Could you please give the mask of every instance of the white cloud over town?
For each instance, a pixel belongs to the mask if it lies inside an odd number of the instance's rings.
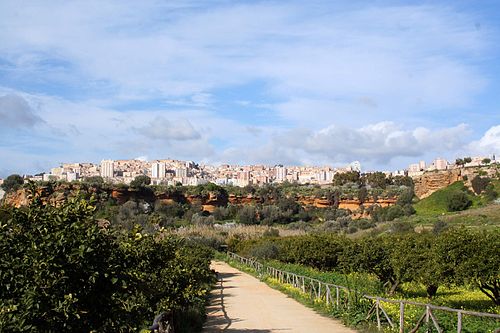
[[[496,79],[479,64],[496,55],[498,26],[478,23],[485,19],[480,14],[459,10],[450,3],[419,5],[343,5],[318,2],[310,6],[300,2],[209,3],[193,1],[149,2],[27,2],[3,1],[0,6],[0,127],[10,129],[0,134],[0,157],[6,162],[22,157],[25,161],[1,165],[3,170],[38,171],[40,167],[68,160],[99,160],[103,158],[129,158],[136,156],[184,158],[212,162],[341,164],[357,159],[373,167],[396,168],[412,159],[473,153],[490,154],[500,151],[498,111],[478,104],[496,87]]]

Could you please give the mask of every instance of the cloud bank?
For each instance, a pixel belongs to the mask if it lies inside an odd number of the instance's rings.
[[[31,2],[1,1],[0,6],[0,155],[3,170],[41,171],[62,161],[99,160],[103,158],[129,158],[134,156],[167,157],[211,162],[258,163],[341,164],[357,159],[371,168],[400,168],[416,159],[432,159],[437,155],[452,158],[460,154],[491,154],[499,151],[498,127],[497,92],[498,83],[489,66],[481,66],[490,58],[499,58],[498,23],[477,25],[481,21],[496,22],[481,11],[467,11],[448,3],[417,5],[413,3],[396,5],[392,2],[360,5],[318,2],[313,5],[297,2],[262,2],[144,1]]]

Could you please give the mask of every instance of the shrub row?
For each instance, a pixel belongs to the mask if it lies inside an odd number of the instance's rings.
[[[482,232],[464,229],[449,229],[438,234],[424,233],[389,234],[378,237],[366,237],[354,240],[331,234],[323,234],[278,238],[265,238],[256,240],[234,241],[230,243],[230,249],[243,255],[255,257],[259,259],[275,259],[285,263],[301,264],[324,270],[331,270],[347,273],[359,272],[373,274],[385,285],[388,293],[393,293],[402,282],[416,282],[425,285],[429,297],[434,296],[440,285],[467,285],[474,284],[497,305],[500,305],[500,237],[499,231]]]
[[[92,218],[94,208],[87,200],[72,200],[58,208],[42,204],[40,200],[34,199],[30,206],[21,209],[4,207],[0,209],[0,298],[0,332],[11,332],[69,331],[78,332],[132,332],[149,325],[154,317],[161,312],[174,313],[174,317],[196,310],[198,314],[203,310],[205,297],[213,280],[213,275],[209,268],[210,256],[207,251],[173,237],[160,238],[144,234],[138,229],[126,234],[118,234],[99,228]]]

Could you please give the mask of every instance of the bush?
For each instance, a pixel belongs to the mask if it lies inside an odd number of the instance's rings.
[[[486,188],[485,191],[485,195],[488,201],[491,201],[495,200],[498,196],[498,194],[495,190],[495,189],[494,185],[490,183]]]
[[[269,228],[263,233],[263,237],[279,237],[279,230],[275,228]]]
[[[133,178],[135,179],[131,181],[130,186],[130,187],[135,188],[141,188],[151,184],[151,179],[149,176],[145,175],[140,175]]]
[[[490,182],[490,179],[486,177],[483,177],[477,176],[473,178],[471,182],[472,187],[475,193],[479,195],[480,193],[484,191]]]
[[[254,258],[267,260],[270,259],[277,259],[279,255],[279,250],[277,246],[272,242],[271,241],[267,241],[259,244],[251,249],[249,253]]]
[[[239,222],[243,224],[257,224],[258,222],[256,214],[256,210],[255,207],[251,206],[243,206],[239,211],[237,215]]]
[[[166,237],[161,240],[143,233],[138,229],[119,237],[109,231],[100,229],[92,218],[94,207],[84,200],[73,199],[57,208],[42,204],[38,198],[34,198],[29,207],[19,209],[13,208],[3,211],[0,223],[0,286],[0,332],[90,332],[125,332],[136,331],[148,324],[158,313],[171,311],[176,315],[185,309],[194,308],[203,309],[206,294],[213,279],[209,268],[210,254],[202,249],[187,245],[177,238]]]
[[[448,197],[446,202],[447,210],[451,212],[457,211],[461,211],[467,209],[472,203],[467,194],[463,191],[453,191]]]
[[[3,182],[1,186],[4,191],[7,192],[15,191],[21,187],[23,185],[24,181],[22,177],[20,175],[16,174],[11,174],[13,175],[8,176]]]

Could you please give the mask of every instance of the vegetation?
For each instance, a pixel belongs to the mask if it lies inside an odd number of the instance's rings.
[[[2,184],[1,187],[5,192],[9,192],[14,191],[18,189],[23,185],[24,181],[22,177],[20,175],[16,174],[12,174],[5,179]]]
[[[414,205],[417,215],[439,215],[451,211],[455,211],[460,209],[452,210],[449,209],[450,198],[457,195],[457,201],[467,199],[465,198],[471,199],[472,195],[465,186],[463,182],[458,181],[445,188],[444,188],[433,193],[428,197],[419,201]],[[458,194],[456,193],[464,193],[464,195]],[[454,207],[452,202],[453,209]]]
[[[445,285],[468,286],[474,285],[496,304],[500,306],[500,257],[493,253],[500,253],[500,232],[478,232],[465,229],[450,229],[435,233],[430,232],[419,234],[409,232],[382,236],[377,238],[365,237],[353,240],[341,236],[321,234],[295,237],[267,238],[242,241],[237,239],[228,245],[243,255],[250,255],[264,259],[276,259],[285,263],[307,265],[321,270],[334,271],[341,273],[366,273],[375,276],[385,288],[388,294],[394,294],[402,283],[414,283],[424,286],[429,297],[435,297],[439,287]]]
[[[77,198],[70,200],[58,208],[45,204],[32,192],[33,200],[28,207],[20,208],[2,207],[0,213],[0,331],[14,332],[65,331],[134,332],[149,324],[159,312],[169,312],[178,318],[188,313],[202,314],[206,294],[214,277],[209,269],[210,256],[207,251],[172,236],[155,237],[142,232],[139,227],[128,233],[116,233],[100,228],[92,218],[95,208],[88,200]],[[179,319],[178,323],[194,321]]]
[[[130,182],[130,187],[135,188],[141,188],[151,184],[151,178],[145,175],[140,175],[136,177]]]

